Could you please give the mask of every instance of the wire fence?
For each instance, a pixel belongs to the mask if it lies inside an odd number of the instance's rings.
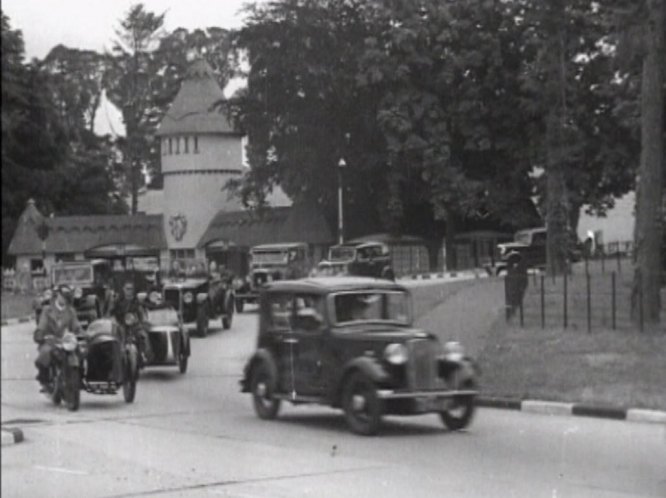
[[[521,305],[515,310],[515,318],[523,327],[559,327],[590,332],[596,329],[629,330],[645,330],[645,304],[641,284],[637,285],[634,292],[634,278],[639,281],[642,277],[639,271],[634,271],[630,243],[617,243],[605,249],[614,249],[612,253],[600,250],[590,257],[572,265],[569,273],[559,276],[547,275],[541,271],[532,271],[527,277],[527,285]],[[661,277],[661,323],[666,323],[666,273],[660,268],[656,268]],[[507,276],[506,285],[511,285],[511,279],[515,276]]]

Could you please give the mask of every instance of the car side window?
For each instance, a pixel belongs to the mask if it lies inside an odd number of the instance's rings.
[[[532,245],[545,245],[546,243],[546,233],[544,232],[537,232],[533,234],[532,239]]]
[[[291,330],[291,319],[293,308],[293,296],[290,294],[276,294],[269,297],[269,322],[271,330],[278,331]]]
[[[360,261],[367,261],[369,258],[368,249],[366,248],[360,248],[362,249],[358,249],[357,253],[359,262]]]
[[[316,331],[320,329],[324,323],[325,310],[324,305],[324,299],[318,295],[296,295],[294,302],[293,329],[303,331]]]

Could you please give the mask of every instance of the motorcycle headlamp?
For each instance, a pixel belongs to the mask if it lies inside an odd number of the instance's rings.
[[[188,291],[183,294],[183,301],[185,304],[189,304],[192,303],[194,295],[193,297],[193,293]]]
[[[63,337],[62,342],[62,346],[65,351],[70,352],[75,351],[77,347],[78,343],[76,336],[72,333],[66,333]]]
[[[243,280],[240,278],[237,277],[233,279],[232,284],[235,290],[239,289],[243,284]]]
[[[460,361],[464,356],[465,352],[463,346],[459,342],[455,341],[449,341],[444,344],[444,357],[449,360],[454,361]]]
[[[387,362],[396,365],[400,365],[406,363],[408,359],[408,351],[406,347],[402,344],[398,343],[394,343],[387,345],[384,351],[384,357]]]
[[[83,293],[82,288],[78,287],[76,287],[73,294],[74,296],[74,298],[78,299],[82,297]]]
[[[162,299],[160,293],[156,291],[152,291],[149,295],[148,300],[155,305],[160,304]]]
[[[130,326],[131,326],[135,325],[138,321],[136,315],[133,313],[127,313],[124,318],[125,325]]]

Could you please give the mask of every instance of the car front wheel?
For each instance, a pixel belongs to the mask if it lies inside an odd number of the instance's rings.
[[[454,396],[452,405],[449,409],[440,413],[441,420],[448,429],[452,431],[461,430],[468,426],[472,419],[475,409],[475,395]],[[461,388],[472,390],[476,389],[476,384],[471,380],[464,382]]]
[[[266,365],[261,364],[254,368],[252,375],[251,387],[253,398],[254,409],[259,418],[267,420],[273,419],[276,417],[280,407],[280,400],[273,398],[274,388],[278,380],[273,378]]]
[[[360,373],[355,373],[350,376],[343,389],[342,400],[342,405],[347,423],[352,431],[358,434],[365,435],[374,435],[378,432],[381,421],[382,413],[381,401],[378,397],[376,388],[373,382],[366,376]]]

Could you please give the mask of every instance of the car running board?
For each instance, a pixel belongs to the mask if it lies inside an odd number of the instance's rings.
[[[277,399],[290,402],[294,404],[307,403],[328,403],[324,397],[300,395],[296,394],[276,393],[273,397]]]

